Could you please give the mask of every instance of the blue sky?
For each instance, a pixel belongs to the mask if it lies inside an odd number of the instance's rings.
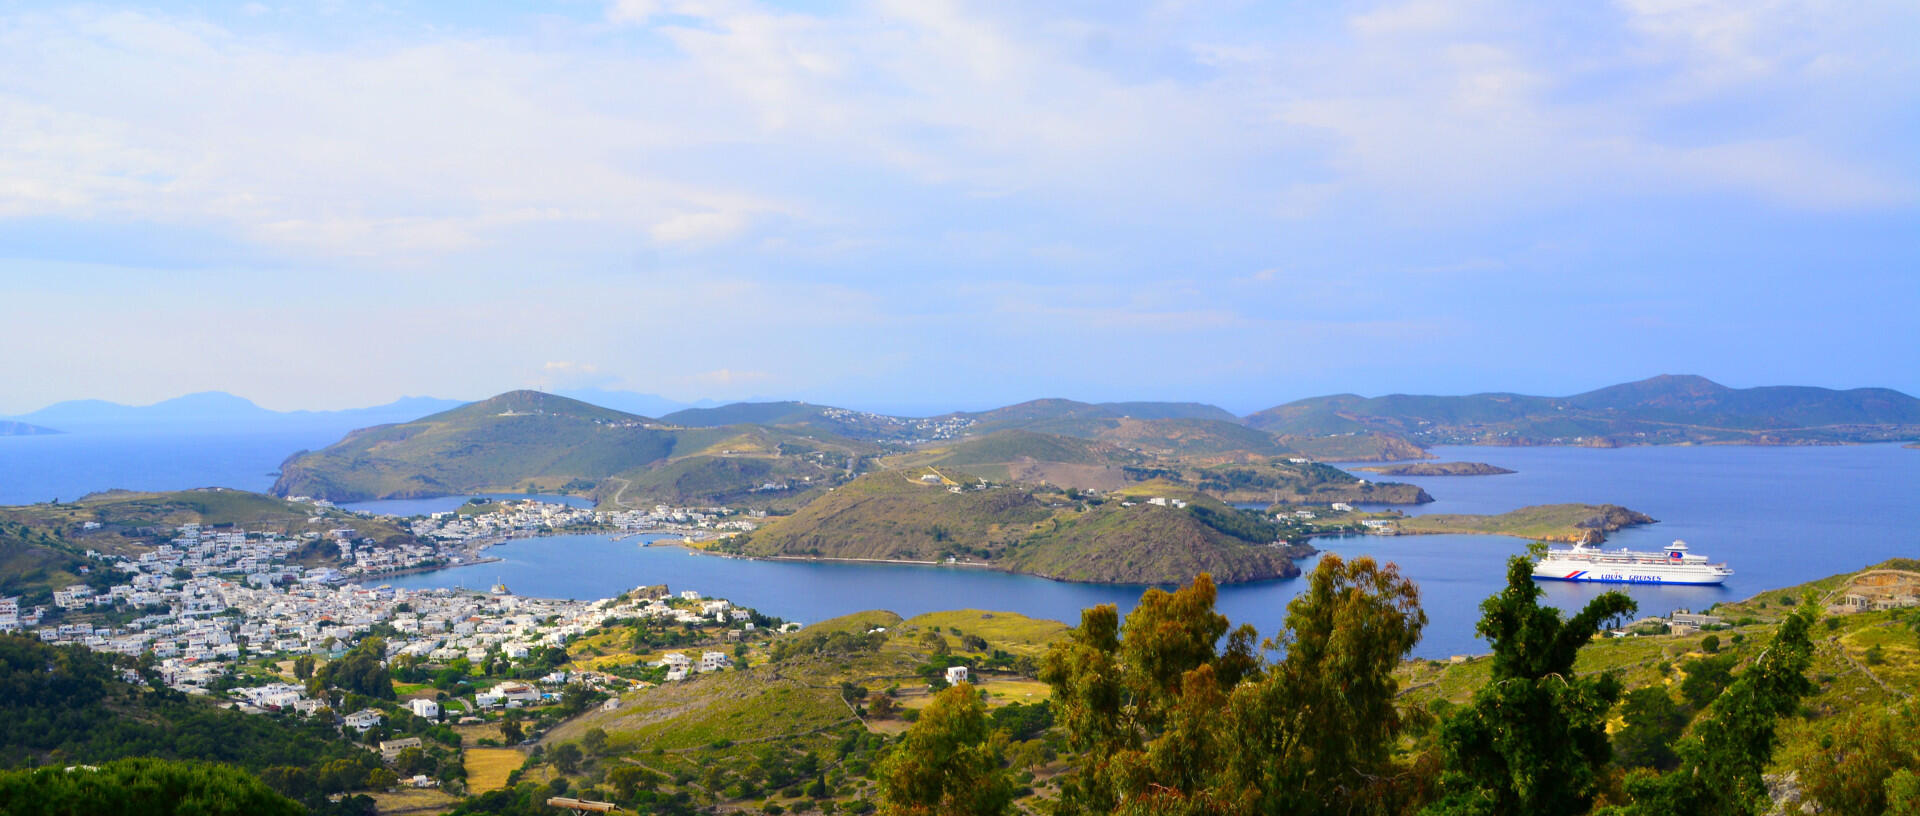
[[[1705,374],[1730,384],[1882,385],[1920,393],[1920,6],[1898,2],[1623,0],[1617,2],[1157,3],[752,2],[748,0],[582,0],[552,4],[260,3],[165,7],[0,3],[0,383],[0,415],[82,396],[138,403],[218,388],[279,409],[366,406],[405,394],[473,398],[517,387],[629,389],[682,399],[772,396],[890,409],[980,407],[1036,397],[1203,400],[1245,412],[1311,394],[1509,390],[1557,395],[1664,372]]]

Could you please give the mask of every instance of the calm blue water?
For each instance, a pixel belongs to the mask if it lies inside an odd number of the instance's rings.
[[[1414,478],[1439,499],[1416,512],[1498,512],[1529,504],[1567,501],[1616,502],[1660,518],[1662,523],[1617,534],[1609,545],[1654,548],[1681,537],[1712,557],[1730,560],[1738,575],[1725,587],[1626,587],[1560,583],[1543,584],[1550,601],[1571,609],[1609,588],[1623,588],[1648,615],[1708,606],[1898,556],[1920,557],[1920,505],[1910,500],[1920,486],[1920,452],[1884,445],[1828,448],[1644,448],[1609,450],[1545,448],[1452,448],[1435,452],[1443,458],[1484,461],[1521,471],[1508,476]],[[960,607],[1002,609],[1074,623],[1081,608],[1104,602],[1129,608],[1143,587],[1079,585],[976,570],[903,566],[764,562],[697,556],[673,547],[642,548],[599,535],[520,540],[490,551],[506,562],[394,579],[395,586],[487,586],[498,577],[521,594],[587,598],[604,597],[651,582],[723,596],[785,618],[809,622],[865,609],[886,608],[904,615]],[[1485,651],[1473,633],[1480,601],[1502,587],[1504,558],[1524,551],[1525,541],[1492,535],[1323,538],[1315,543],[1326,551],[1395,562],[1419,583],[1430,623],[1416,655],[1432,657]],[[1279,630],[1286,603],[1303,588],[1299,579],[1223,587],[1219,607],[1236,622],[1251,622],[1265,635]]]
[[[1438,499],[1410,512],[1499,512],[1534,503],[1615,502],[1649,514],[1662,523],[1617,534],[1609,545],[1651,549],[1681,537],[1705,555],[1730,561],[1738,575],[1724,588],[1628,587],[1647,614],[1735,599],[1898,556],[1920,556],[1920,450],[1880,445],[1818,448],[1443,448],[1434,452],[1444,460],[1484,461],[1514,469],[1516,474],[1480,477],[1410,477]],[[1074,622],[1081,608],[1102,602],[1130,606],[1142,588],[1078,585],[972,570],[898,566],[758,562],[689,555],[677,548],[646,548],[591,536],[516,541],[491,551],[508,561],[397,579],[396,585],[485,587],[498,577],[520,593],[564,597],[605,597],[643,583],[662,583],[723,596],[793,620],[812,621],[863,609],[886,608],[905,614],[960,607],[1003,609]],[[211,486],[265,490],[278,464],[295,450],[325,446],[340,437],[339,429],[226,434],[143,435],[106,431],[35,437],[0,437],[0,504],[32,503],[115,487],[156,490]],[[1500,587],[1503,559],[1525,547],[1519,539],[1476,536],[1323,539],[1316,544],[1344,556],[1367,554],[1397,563],[1420,584],[1431,623],[1418,654],[1434,657],[1483,650],[1472,635],[1478,603]],[[1274,633],[1301,584],[1297,579],[1223,588],[1220,608],[1235,619]],[[1609,586],[1555,583],[1543,585],[1555,603],[1571,608]],[[458,505],[466,496],[382,504],[384,512],[430,512]]]
[[[424,515],[452,510],[466,503],[469,499],[478,497],[496,500],[512,500],[535,499],[548,503],[587,508],[594,507],[593,501],[587,497],[547,494],[481,493],[477,494],[419,499],[398,499],[345,503],[338,506],[351,511],[398,516]]]
[[[320,448],[339,440],[345,429],[322,428],[293,431],[283,430],[240,433],[183,432],[159,434],[148,431],[102,430],[40,436],[0,436],[0,506],[44,502],[54,499],[73,500],[84,494],[114,488],[141,490],[174,490],[217,486],[264,492],[273,484],[279,464],[295,451]]]

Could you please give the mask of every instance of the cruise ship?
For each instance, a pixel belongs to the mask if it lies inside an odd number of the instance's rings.
[[[1709,563],[1706,557],[1689,553],[1686,542],[1676,540],[1661,552],[1609,550],[1578,544],[1569,549],[1552,549],[1536,564],[1533,574],[1534,579],[1594,582],[1693,585],[1720,585],[1734,572],[1723,563]]]

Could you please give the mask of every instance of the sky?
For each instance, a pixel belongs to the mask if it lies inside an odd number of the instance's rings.
[[[977,408],[1034,398],[1206,400],[1243,413],[1319,393],[1572,393],[1661,373],[1700,373],[1730,385],[1920,386],[1920,4],[1810,0],[1303,3],[638,0],[515,3],[327,2],[149,6],[0,2],[0,415],[83,397],[144,404],[191,392],[223,389],[277,410],[361,407],[412,394],[468,400],[515,388],[631,390],[682,399],[788,398],[901,412]]]

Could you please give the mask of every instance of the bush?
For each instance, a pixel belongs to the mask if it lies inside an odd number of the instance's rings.
[[[1709,634],[1701,642],[1701,650],[1709,654],[1719,652],[1720,640],[1718,636]]]

